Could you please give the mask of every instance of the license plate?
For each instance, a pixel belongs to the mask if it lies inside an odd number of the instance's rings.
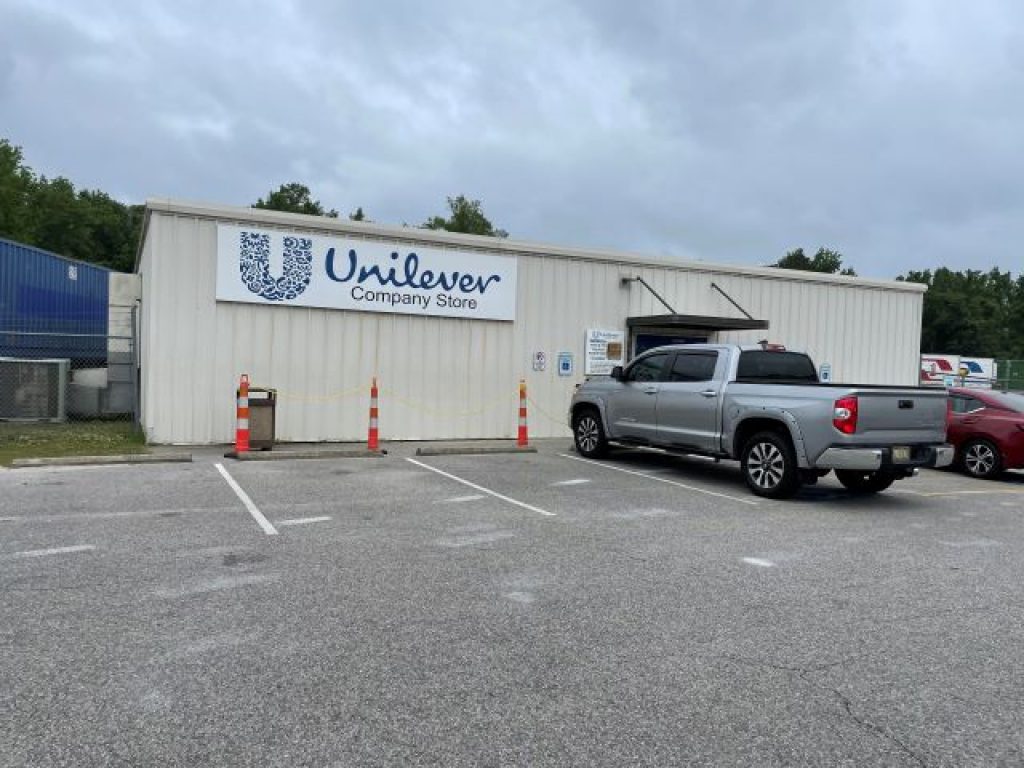
[[[911,450],[909,446],[897,446],[892,448],[892,459],[894,463],[905,463],[911,461]]]

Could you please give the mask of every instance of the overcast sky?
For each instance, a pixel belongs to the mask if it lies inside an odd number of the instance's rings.
[[[246,206],[287,180],[304,182],[324,204],[346,213],[360,205],[375,222],[415,224],[444,211],[446,195],[478,197],[491,220],[515,238],[745,264],[767,264],[794,247],[833,246],[862,276],[885,277],[934,266],[1022,271],[1024,258],[1024,3],[969,0],[748,2],[528,2],[330,2],[106,2],[99,0],[0,0],[0,135],[21,146],[31,167],[134,203],[156,195]]]

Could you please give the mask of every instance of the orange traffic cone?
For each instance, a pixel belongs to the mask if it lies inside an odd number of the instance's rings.
[[[249,403],[249,379],[247,374],[242,374],[237,392],[236,409],[236,431],[235,454],[247,453],[250,448]]]
[[[517,447],[526,447],[529,443],[528,437],[527,414],[527,393],[525,380],[521,379],[519,388],[520,398],[517,443]]]
[[[371,398],[369,414],[368,441],[367,447],[369,451],[375,452],[379,452],[379,429],[378,420],[379,416],[378,405],[378,390],[376,377],[372,379],[371,392]]]

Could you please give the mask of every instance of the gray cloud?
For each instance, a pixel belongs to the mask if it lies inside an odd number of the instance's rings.
[[[74,4],[50,0],[0,0],[0,133],[23,146],[33,167],[135,201],[159,194],[246,205],[283,181],[302,180],[327,204],[346,212],[360,205],[378,222],[414,224],[443,209],[446,194],[478,196],[495,223],[526,239],[745,263],[768,263],[796,245],[837,247],[863,275],[884,276],[931,266],[1020,269],[1024,216],[1024,162],[1020,128],[1024,120],[1024,12],[1012,1],[969,4],[950,2],[651,2],[628,7],[613,2],[543,3],[261,3]]]

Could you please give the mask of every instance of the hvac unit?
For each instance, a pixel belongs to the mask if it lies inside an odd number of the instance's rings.
[[[65,395],[69,379],[70,360],[66,359],[28,359],[0,357],[0,420],[45,421],[62,421],[66,418]]]

